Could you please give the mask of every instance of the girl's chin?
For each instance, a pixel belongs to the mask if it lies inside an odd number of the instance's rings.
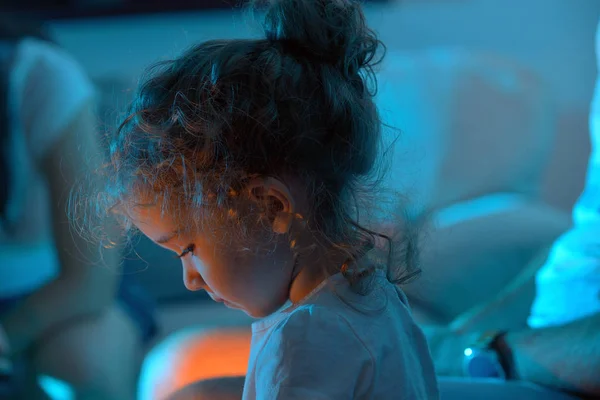
[[[243,312],[252,318],[257,319],[258,319],[262,318],[266,316],[261,313],[252,312],[241,306],[223,300],[221,301],[228,309],[238,310]]]
[[[239,307],[234,304],[222,299],[217,299],[219,300],[213,300],[215,301],[223,304],[227,307],[231,309],[239,309]]]
[[[269,316],[278,312],[279,311],[284,309],[290,306],[292,304],[285,302],[281,304],[278,303],[271,306],[273,307],[263,308],[250,310],[245,308],[239,307],[234,307],[242,311],[252,318],[257,319],[261,319]]]
[[[236,308],[242,311],[250,317],[254,319],[260,319],[265,317],[269,315],[262,312],[258,312],[254,310],[249,310],[242,308]]]

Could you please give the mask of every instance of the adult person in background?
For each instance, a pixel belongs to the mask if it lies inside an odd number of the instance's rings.
[[[129,400],[134,398],[142,340],[151,330],[152,324],[135,314],[136,310],[130,303],[116,301],[127,296],[127,287],[120,284],[121,276],[118,270],[120,251],[100,252],[98,245],[86,241],[70,230],[67,203],[72,186],[102,159],[102,152],[97,142],[94,88],[81,67],[64,51],[50,41],[39,26],[5,17],[0,20],[1,77],[3,84],[0,136],[2,140],[0,194],[0,352],[5,375],[17,372],[5,370],[22,359],[29,393],[14,394],[19,398],[44,398],[44,391],[35,389],[39,376],[49,376],[69,384],[78,399]]]
[[[598,76],[589,119],[592,149],[585,188],[573,210],[573,227],[518,276],[513,283],[488,304],[481,305],[463,314],[448,328],[430,330],[429,339],[438,374],[448,376],[505,376],[584,396],[600,397],[600,75]],[[596,35],[596,50],[597,62],[600,67],[600,23]],[[518,319],[530,307],[529,319]]]

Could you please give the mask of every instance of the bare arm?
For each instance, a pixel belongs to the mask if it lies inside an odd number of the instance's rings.
[[[487,303],[476,307],[460,316],[451,324],[450,331],[434,332],[430,337],[433,357],[441,375],[461,375],[462,351],[483,331],[490,329],[509,329],[506,340],[512,351],[518,374],[521,379],[555,389],[587,395],[600,395],[600,313],[561,326],[538,329],[526,329],[525,320],[535,293],[535,274],[544,263],[548,252],[544,251],[524,269],[522,273],[504,290]]]
[[[600,396],[600,312],[588,317],[560,326],[538,329],[533,329],[511,332],[507,334],[506,341],[512,349],[517,371],[522,379],[553,388],[586,395]]]
[[[456,332],[463,334],[491,329],[509,329],[506,339],[514,354],[517,371],[522,379],[552,388],[590,395],[600,395],[600,313],[561,326],[538,329],[525,329],[525,320],[535,293],[535,275],[547,259],[548,252],[544,251],[524,269],[522,273],[501,293],[488,303],[475,308],[461,316],[450,327]]]
[[[41,169],[46,175],[49,184],[53,215],[53,232],[61,269],[58,278],[33,293],[0,321],[8,336],[12,352],[18,353],[26,349],[34,342],[54,327],[72,319],[96,315],[103,311],[114,299],[118,276],[116,269],[118,261],[118,252],[114,251],[107,252],[101,257],[99,246],[88,242],[71,231],[68,219],[67,207],[70,191],[74,183],[88,171],[87,166],[93,167],[89,162],[101,154],[95,133],[95,120],[89,106],[85,106],[61,135],[61,139],[42,162]]]

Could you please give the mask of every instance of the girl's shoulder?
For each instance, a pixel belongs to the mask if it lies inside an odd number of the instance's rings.
[[[284,311],[262,332],[254,331],[254,336],[263,336],[265,343],[263,350],[264,355],[281,354],[285,353],[288,357],[290,351],[294,353],[314,352],[318,348],[322,356],[343,351],[350,348],[354,349],[354,356],[358,357],[361,353],[363,362],[370,359],[369,352],[365,346],[358,332],[354,329],[353,322],[337,310],[322,305],[309,303],[300,305],[289,311]],[[338,359],[342,354],[337,354]]]

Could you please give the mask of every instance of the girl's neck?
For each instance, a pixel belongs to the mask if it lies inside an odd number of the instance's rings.
[[[289,298],[291,302],[295,304],[300,302],[325,280],[335,272],[338,268],[332,270],[331,266],[341,267],[348,257],[347,254],[342,254],[336,251],[336,254],[329,253],[314,255],[305,259],[300,258],[290,287]]]
[[[291,302],[295,304],[301,301],[326,279],[337,272],[341,272],[343,266],[355,268],[361,261],[374,247],[371,242],[365,242],[353,252],[353,261],[350,262],[348,252],[337,249],[331,249],[313,254],[304,258],[300,257],[298,265],[296,265],[292,274],[292,282],[290,286],[289,298]]]
[[[294,278],[290,287],[289,298],[292,303],[296,304],[303,300],[307,296],[322,282],[328,277],[325,271],[318,271],[305,268],[299,271],[295,278]]]

